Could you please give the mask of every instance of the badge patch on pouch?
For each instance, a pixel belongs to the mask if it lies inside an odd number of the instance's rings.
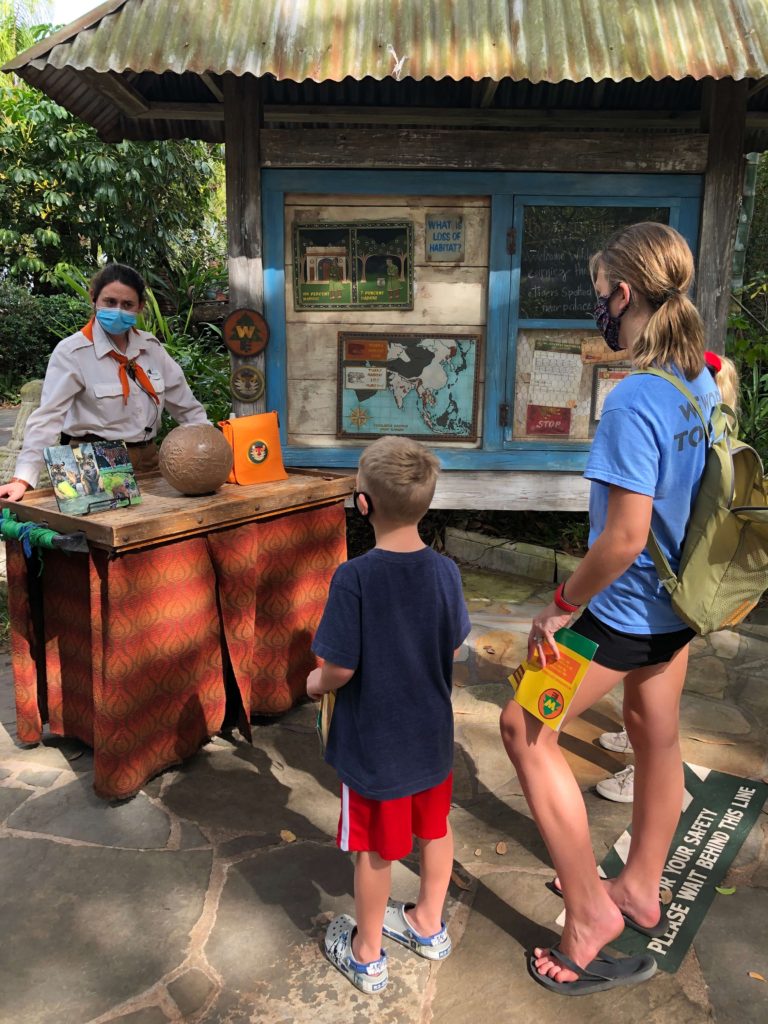
[[[262,440],[256,440],[249,445],[248,452],[248,458],[254,464],[259,465],[267,459],[269,452],[267,444]]]
[[[265,483],[283,480],[289,478],[283,466],[280,442],[278,416],[275,411],[222,421],[218,424],[232,447],[234,456],[233,467],[228,482],[243,484]]]

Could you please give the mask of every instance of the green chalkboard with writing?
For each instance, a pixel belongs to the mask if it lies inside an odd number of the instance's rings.
[[[589,259],[615,231],[627,225],[644,221],[669,222],[669,209],[665,207],[532,205],[525,207],[521,248],[520,291],[520,319],[577,319],[590,317],[596,300],[588,268]]]

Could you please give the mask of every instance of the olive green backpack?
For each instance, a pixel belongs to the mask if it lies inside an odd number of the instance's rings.
[[[662,370],[650,369],[639,372],[660,377],[674,385],[686,398],[701,420],[708,446],[704,472],[686,532],[677,573],[672,570],[651,529],[647,546],[662,584],[669,594],[674,611],[700,635],[738,624],[754,607],[768,586],[768,489],[760,457],[752,447],[737,439],[738,426],[734,411],[724,404],[717,405],[708,424],[693,393],[675,376]]]

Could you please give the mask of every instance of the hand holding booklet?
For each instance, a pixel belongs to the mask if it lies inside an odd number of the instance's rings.
[[[554,634],[559,653],[559,660],[547,659],[546,665],[542,666],[536,654],[533,659],[524,661],[508,679],[515,691],[514,700],[536,718],[555,731],[559,730],[571,701],[579,685],[583,679],[598,647],[596,643],[567,628],[562,628]]]

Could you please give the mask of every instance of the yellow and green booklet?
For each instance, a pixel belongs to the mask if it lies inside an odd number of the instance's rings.
[[[598,647],[596,643],[569,629],[563,627],[554,634],[560,655],[558,660],[547,660],[547,664],[542,667],[536,654],[531,661],[524,661],[509,678],[515,692],[514,699],[535,717],[555,731],[560,729],[568,707],[591,662]]]

